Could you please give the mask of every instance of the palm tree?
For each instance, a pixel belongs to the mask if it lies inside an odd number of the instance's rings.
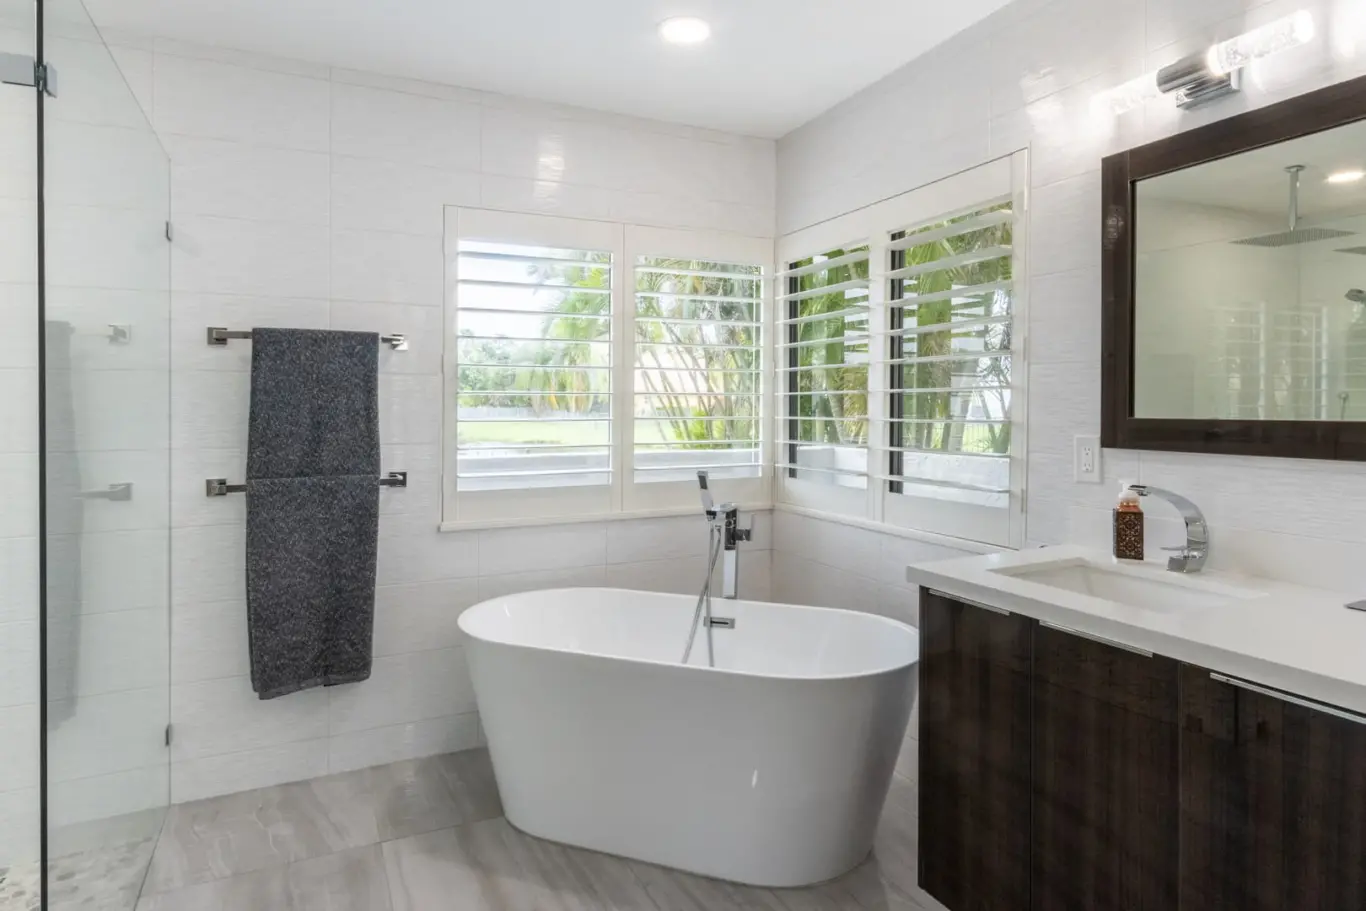
[[[757,323],[759,272],[742,267],[731,276],[720,274],[733,267],[690,260],[653,258],[647,267],[637,271],[636,330],[638,379],[654,404],[652,410],[667,425],[674,439],[689,448],[720,448],[731,442],[747,442],[757,439],[757,415],[752,407],[759,390],[757,357],[759,329],[746,323]]]
[[[610,408],[610,399],[604,386],[605,372],[583,369],[601,365],[595,362],[595,343],[610,339],[611,294],[593,290],[610,291],[610,255],[602,254],[592,261],[603,263],[602,267],[547,264],[530,267],[534,280],[541,284],[562,284],[567,291],[543,319],[542,336],[550,343],[537,346],[533,361],[538,369],[525,371],[523,378],[529,391],[537,393],[532,399],[538,410],[590,414]]]
[[[790,306],[787,318],[803,320],[791,326],[787,337],[793,361],[788,367],[811,368],[790,374],[794,394],[789,405],[789,417],[797,419],[798,433],[814,437],[800,441],[836,445],[865,445],[868,438],[867,406],[868,366],[856,362],[861,354],[866,359],[869,341],[866,313],[843,313],[867,302],[866,298],[839,291],[805,298]],[[787,290],[796,294],[869,278],[869,262],[865,259],[798,277]],[[830,250],[821,257],[830,261],[867,248]],[[815,264],[815,258],[792,264],[795,269]]]

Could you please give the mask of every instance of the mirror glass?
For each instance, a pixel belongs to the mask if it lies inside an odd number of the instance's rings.
[[[1135,204],[1134,417],[1175,419],[1366,421],[1366,123],[1357,123],[1137,182]]]

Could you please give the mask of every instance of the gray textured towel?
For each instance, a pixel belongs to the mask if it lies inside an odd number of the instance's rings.
[[[334,331],[254,328],[247,478],[331,477],[374,473],[377,480],[380,468],[380,446],[378,428],[378,334]]]
[[[309,688],[365,680],[370,674],[377,547],[380,455],[378,424],[378,334],[253,328],[252,386],[247,477],[247,593],[252,682],[262,700]]]
[[[367,679],[370,675],[378,522],[379,489],[376,476],[247,481],[247,590],[252,686],[263,700],[322,685],[335,685]]]

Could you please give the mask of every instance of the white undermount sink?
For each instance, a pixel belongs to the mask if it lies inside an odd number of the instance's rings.
[[[1260,592],[1223,585],[1196,576],[1167,572],[1150,567],[1104,564],[1081,557],[998,569],[993,572],[1036,584],[1148,610],[1173,611],[1210,607],[1260,596]]]

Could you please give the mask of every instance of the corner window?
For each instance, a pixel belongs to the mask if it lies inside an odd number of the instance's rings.
[[[1025,414],[1019,390],[1023,366],[1026,153],[1019,153],[786,237],[779,242],[779,261],[786,262],[783,331],[783,453],[777,495],[780,502],[920,531],[1002,546],[1019,546],[1023,539]]]

